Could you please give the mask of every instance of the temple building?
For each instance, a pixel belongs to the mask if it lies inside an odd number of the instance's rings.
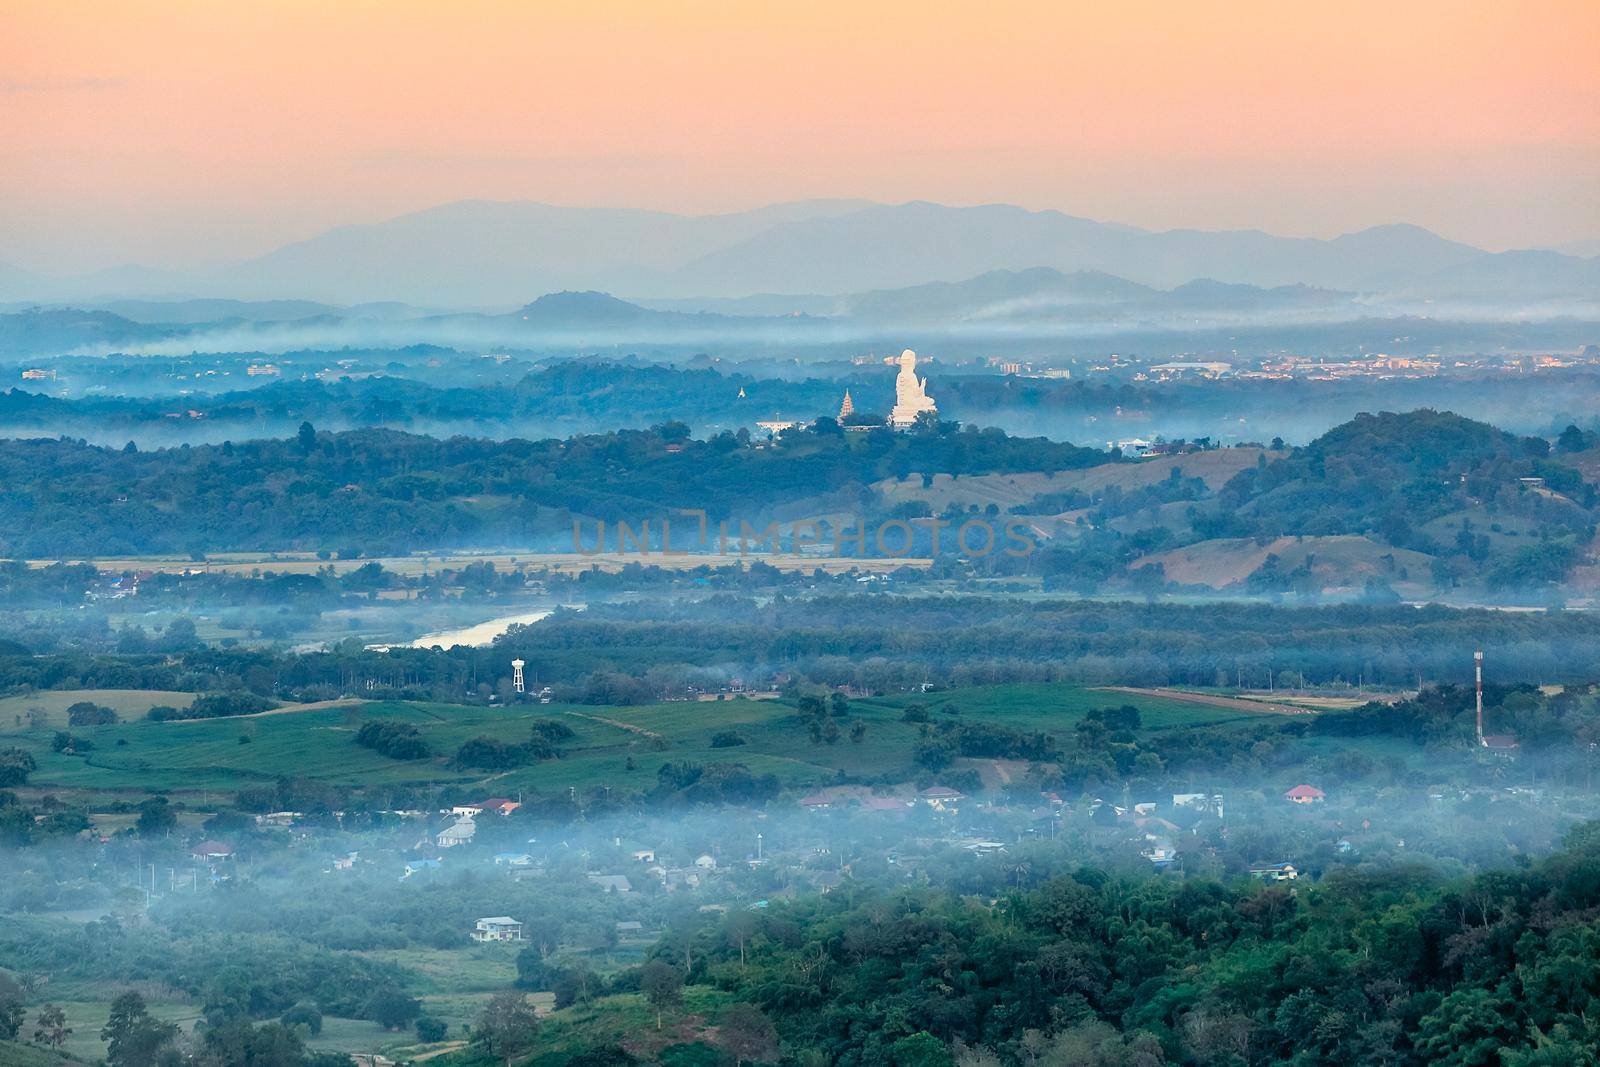
[[[922,413],[937,414],[936,402],[927,393],[925,380],[918,378],[915,373],[916,357],[912,350],[906,349],[899,358],[900,369],[896,381],[896,402],[890,416],[890,425],[897,430],[911,427]]]
[[[851,396],[847,388],[844,394],[837,418],[841,421],[854,414],[855,410]]]

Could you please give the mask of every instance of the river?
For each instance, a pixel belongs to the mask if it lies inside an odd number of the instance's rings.
[[[469,626],[426,634],[410,642],[410,648],[430,648],[436,645],[447,649],[458,645],[475,646],[488,645],[515,624],[532,624],[549,616],[554,609],[547,609],[538,611],[499,617]]]

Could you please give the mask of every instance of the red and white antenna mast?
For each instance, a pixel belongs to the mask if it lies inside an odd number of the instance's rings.
[[[1475,651],[1476,693],[1476,739],[1480,747],[1486,747],[1486,742],[1483,725],[1483,651]]]

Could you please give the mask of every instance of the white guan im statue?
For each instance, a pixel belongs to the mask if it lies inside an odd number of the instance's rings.
[[[936,402],[927,394],[925,381],[915,375],[916,357],[912,349],[903,350],[899,360],[900,369],[896,381],[896,402],[890,417],[890,424],[897,429],[904,429],[913,425],[921,413],[937,414]]]

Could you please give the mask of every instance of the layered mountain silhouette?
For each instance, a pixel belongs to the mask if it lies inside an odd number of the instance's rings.
[[[219,270],[190,276],[129,266],[78,279],[50,279],[0,265],[0,302],[172,295],[357,303],[398,300],[422,307],[499,310],[521,305],[528,293],[594,290],[643,299],[736,298],[762,293],[826,297],[960,281],[993,272],[1046,267],[1067,274],[1091,270],[1164,290],[1201,278],[1268,288],[1297,285],[1362,293],[1593,295],[1597,261],[1553,251],[1492,254],[1409,225],[1383,225],[1330,240],[1278,236],[1255,230],[1158,232],[1007,205],[956,207],[923,202],[889,205],[853,200],[817,200],[720,215],[692,216],[642,210],[563,207],[524,202],[469,201],[445,205],[374,224],[342,227]]]

